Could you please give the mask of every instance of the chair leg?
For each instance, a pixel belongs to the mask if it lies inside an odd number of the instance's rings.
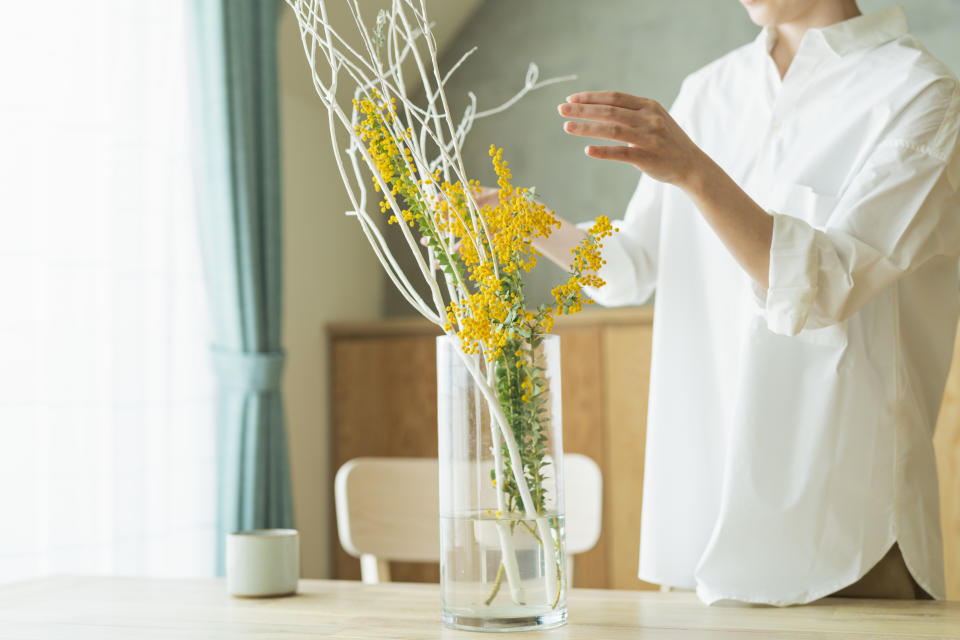
[[[391,581],[390,575],[389,562],[378,558],[370,554],[362,554],[360,557],[361,571],[361,579],[364,584],[375,584]]]

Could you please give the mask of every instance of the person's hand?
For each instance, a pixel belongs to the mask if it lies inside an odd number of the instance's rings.
[[[580,92],[569,96],[566,103],[559,105],[558,110],[562,116],[577,119],[564,122],[564,131],[577,136],[608,139],[625,145],[588,145],[585,150],[586,155],[593,158],[619,161],[633,165],[657,180],[686,188],[690,180],[696,176],[706,157],[664,108],[654,100],[611,91]]]

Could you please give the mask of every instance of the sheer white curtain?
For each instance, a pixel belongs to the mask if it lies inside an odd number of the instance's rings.
[[[178,0],[30,0],[0,2],[0,365],[0,582],[54,573],[101,573],[167,575],[211,575],[214,569],[215,465],[212,379],[208,363],[208,318],[190,182],[185,5]]]

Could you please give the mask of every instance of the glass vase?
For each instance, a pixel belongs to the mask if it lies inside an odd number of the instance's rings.
[[[437,341],[440,515],[442,622],[449,627],[472,630],[507,631],[550,628],[564,624],[567,616],[561,418],[559,337],[549,335],[532,343],[508,342],[500,355],[486,362],[480,355],[464,355],[455,339],[444,336]]]

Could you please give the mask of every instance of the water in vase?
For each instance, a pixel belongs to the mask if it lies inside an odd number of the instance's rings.
[[[441,517],[441,580],[444,622],[452,627],[492,630],[517,630],[525,628],[546,628],[562,624],[566,619],[566,565],[562,544],[564,533],[563,517],[549,514],[536,519],[523,519],[521,514],[498,514],[491,509],[454,516]]]

